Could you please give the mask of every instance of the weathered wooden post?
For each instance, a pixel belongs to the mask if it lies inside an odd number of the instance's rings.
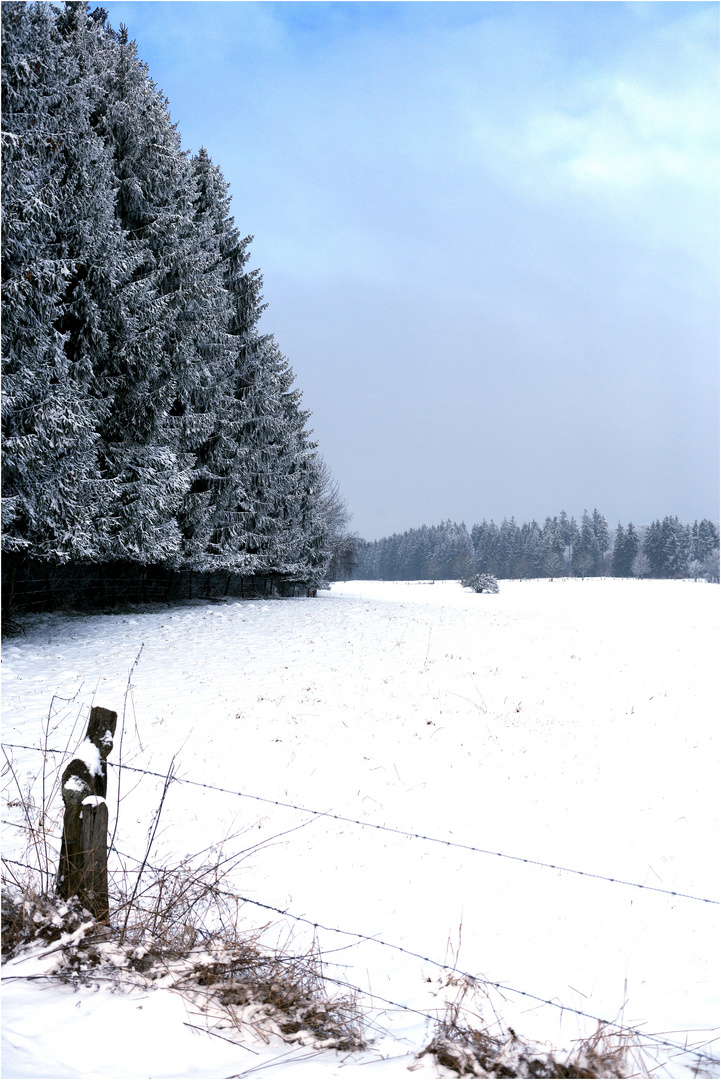
[[[64,770],[62,778],[62,792],[65,808],[60,859],[56,889],[58,895],[66,899],[77,895],[82,903],[98,920],[108,920],[109,914],[107,871],[107,841],[108,811],[105,799],[107,788],[107,758],[113,747],[113,739],[117,722],[117,713],[100,707],[92,707],[87,733],[78,750],[77,755]]]

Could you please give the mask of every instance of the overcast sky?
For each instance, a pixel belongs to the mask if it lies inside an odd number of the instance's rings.
[[[186,149],[206,147],[229,181],[237,226],[253,236],[252,265],[262,268],[267,309],[263,321],[292,363],[322,453],[340,482],[359,533],[369,539],[442,520],[529,519],[599,507],[612,525],[676,513],[684,520],[718,515],[718,4],[646,2],[144,2],[105,2],[113,26],[126,23],[153,78],[165,93]]]

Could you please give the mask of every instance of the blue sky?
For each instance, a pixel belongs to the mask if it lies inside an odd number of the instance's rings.
[[[702,2],[338,2],[113,2],[106,3],[113,26],[126,23],[153,78],[164,91],[186,148],[206,147],[230,183],[237,226],[253,236],[252,261],[264,274],[264,329],[273,332],[294,367],[321,451],[341,483],[359,533],[369,539],[440,519],[529,518],[599,507],[613,523],[676,514],[686,520],[718,514],[718,4]]]

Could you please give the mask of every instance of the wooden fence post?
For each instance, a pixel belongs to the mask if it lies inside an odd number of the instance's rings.
[[[109,916],[107,873],[107,839],[108,811],[105,799],[107,788],[107,758],[113,747],[113,738],[117,722],[117,713],[100,707],[92,707],[87,733],[75,757],[64,770],[62,777],[62,792],[65,808],[60,859],[56,889],[58,895],[66,899],[77,895],[82,903],[98,920],[107,920]]]
[[[83,856],[83,881],[80,895],[83,905],[100,921],[108,921],[109,915],[107,860],[108,809],[105,799],[99,796],[87,796],[81,805],[82,819],[81,845]]]

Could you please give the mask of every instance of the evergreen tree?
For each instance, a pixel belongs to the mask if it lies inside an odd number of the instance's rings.
[[[563,563],[564,544],[561,529],[557,518],[546,517],[542,532],[541,573],[551,578],[559,576],[563,573],[564,561]]]
[[[602,555],[595,535],[593,521],[590,515],[584,509],[578,538],[574,546],[572,569],[583,577],[595,575]]]
[[[610,544],[610,535],[606,519],[598,510],[594,508],[592,516],[592,526],[596,549],[596,561],[594,569],[595,574],[602,574],[606,570]]]
[[[664,547],[664,538],[661,523],[658,519],[648,526],[643,541],[642,552],[647,562],[648,569],[647,574],[658,579],[666,576],[666,557]]]
[[[505,578],[514,578],[520,576],[521,547],[520,530],[513,517],[509,520],[504,518],[499,528],[499,556],[500,572],[498,576]]]
[[[661,534],[663,547],[664,567],[664,572],[662,576],[677,577],[687,576],[690,551],[690,534],[688,528],[679,521],[678,517],[665,517],[662,523]]]
[[[281,421],[278,441],[268,447],[269,464],[264,473],[267,482],[266,495],[258,488],[258,506],[264,510],[268,556],[268,564],[279,572],[305,576],[313,584],[322,583],[332,553],[335,531],[328,514],[329,506],[324,501],[325,490],[322,475],[322,463],[316,452],[317,444],[311,441],[306,425],[309,414],[300,408],[300,392],[292,389],[293,374],[286,360],[273,344],[274,366],[268,361],[266,372],[275,375],[278,398],[274,403],[269,394],[269,412],[276,411]],[[269,522],[274,523],[269,535],[267,527]],[[255,537],[262,535],[259,529]],[[262,452],[259,456],[262,465]]]
[[[522,578],[531,578],[543,576],[544,570],[544,549],[542,531],[535,520],[531,522],[523,524],[520,531],[520,552],[517,570],[518,576]]]
[[[74,2],[58,8],[10,3],[3,8],[4,238],[3,406],[5,550],[22,550],[44,559],[130,559],[195,567],[300,574],[320,583],[338,537],[333,508],[290,367],[272,339],[256,329],[262,309],[259,272],[246,270],[249,238],[241,239],[230,216],[226,183],[204,150],[191,160],[184,154],[164,100],[123,27],[118,35],[107,25],[105,11]]]
[[[619,521],[615,536],[611,564],[611,572],[614,577],[628,577],[632,576],[634,560],[638,552],[639,546],[639,541],[633,526],[630,522],[625,531]]]
[[[188,163],[168,113],[167,102],[150,79],[146,66],[138,60],[136,47],[122,27],[107,70],[103,101],[97,107],[96,128],[112,149],[116,183],[115,213],[122,229],[132,273],[122,294],[111,346],[102,375],[111,399],[111,408],[103,426],[101,456],[104,477],[113,478],[117,494],[112,507],[112,535],[107,557],[147,562],[182,561],[183,536],[177,517],[192,481],[194,426],[192,402],[204,372],[193,335],[202,316],[195,289],[198,267],[193,233],[194,187]]]
[[[711,552],[703,562],[703,570],[705,579],[709,582],[719,583],[720,577],[719,547]]]
[[[499,530],[493,521],[488,522],[484,519],[480,524],[474,525],[471,531],[471,538],[475,553],[476,571],[480,573],[490,573],[496,576],[500,576],[502,563],[501,554],[501,542]]]
[[[91,112],[96,90],[96,71],[85,62],[82,40],[69,49],[59,13],[42,6],[7,3],[3,10],[3,425],[4,447],[3,496],[5,515],[3,543],[6,550],[23,550],[49,561],[99,558],[105,514],[112,487],[98,481],[97,432],[108,406],[95,374],[108,344],[103,312],[112,302],[122,264],[121,243],[113,212],[113,185],[110,154],[92,130]],[[97,22],[82,20],[75,37],[98,38]]]
[[[626,554],[629,565],[629,572],[632,572],[633,562],[640,548],[640,540],[632,523],[629,523],[627,527],[625,544],[626,546]]]
[[[413,578],[419,580],[430,577],[429,566],[431,555],[431,547],[427,527],[424,526],[415,531],[414,546],[414,561]]]
[[[459,579],[473,572],[474,558],[473,545],[464,523],[458,524],[449,520],[441,525],[440,530],[438,556],[441,577],[445,579]]]
[[[699,522],[694,522],[692,530],[691,557],[704,563],[719,550],[719,533],[713,522],[708,519],[704,519]]]
[[[195,311],[185,319],[184,331],[190,335],[190,361],[186,366],[191,378],[181,387],[171,410],[184,451],[193,455],[192,483],[179,511],[184,559],[201,569],[232,565],[244,570],[256,570],[263,560],[260,550],[268,547],[247,534],[248,517],[252,517],[254,531],[263,509],[257,505],[247,506],[253,481],[262,486],[263,478],[253,452],[282,439],[281,398],[284,375],[274,355],[266,357],[271,368],[262,379],[266,339],[260,339],[254,331],[261,312],[259,274],[246,272],[249,238],[241,239],[229,211],[228,185],[203,148],[192,160],[195,282],[187,289],[195,299]],[[255,417],[266,412],[263,395],[273,396],[273,419],[259,425]]]
[[[573,517],[569,517],[563,509],[559,515],[558,524],[559,535],[563,543],[565,571],[570,574],[574,571],[573,561],[575,548],[579,538],[579,532],[577,524]]]

